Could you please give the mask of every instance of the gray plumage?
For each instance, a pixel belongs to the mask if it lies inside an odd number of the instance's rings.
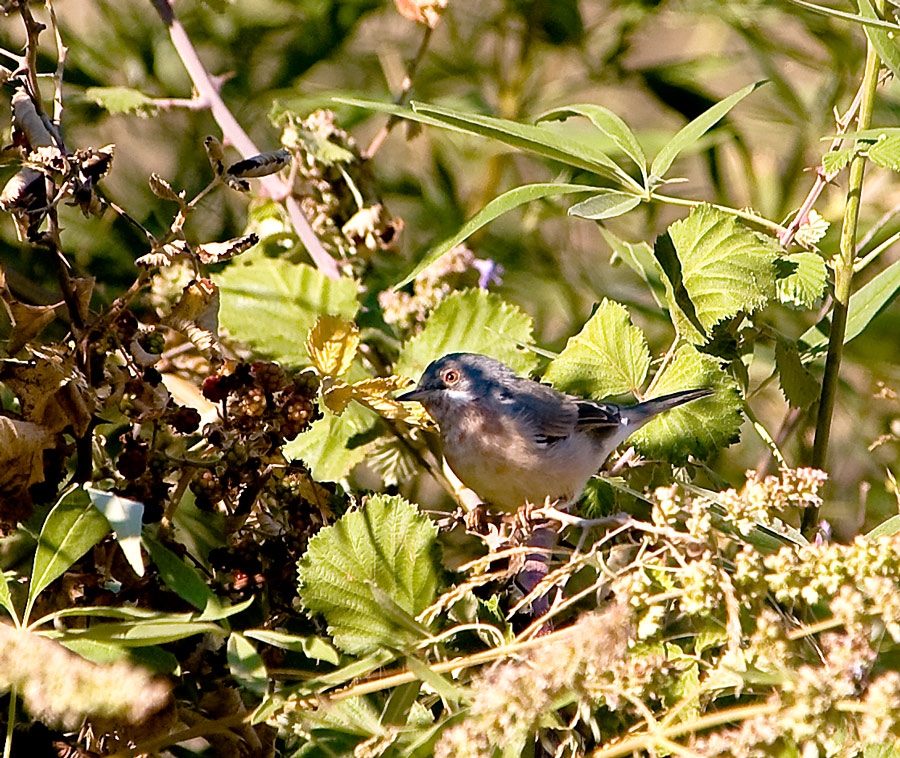
[[[518,377],[509,367],[488,356],[469,353],[451,353],[429,364],[415,389],[397,398],[403,401],[419,401],[439,425],[444,455],[455,475],[485,501],[510,512],[527,502],[542,504],[548,498],[565,504],[579,496],[587,481],[620,443],[658,414],[712,393],[708,388],[686,390],[628,406],[597,402],[562,393],[542,383]]]

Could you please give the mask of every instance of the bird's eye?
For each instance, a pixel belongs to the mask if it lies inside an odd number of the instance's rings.
[[[458,370],[454,369],[447,369],[442,376],[445,385],[450,386],[454,385],[458,382],[460,378],[460,374]]]

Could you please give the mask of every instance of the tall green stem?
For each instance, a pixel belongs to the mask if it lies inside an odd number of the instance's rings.
[[[859,213],[866,160],[863,155],[856,155],[850,164],[848,186],[839,251],[834,260],[834,300],[829,341],[818,411],[812,465],[820,470],[825,468],[840,370],[854,269]],[[870,40],[867,45],[867,50],[860,108],[857,121],[858,131],[869,129],[878,83],[879,58]],[[818,508],[811,507],[805,511],[802,526],[803,534],[810,535],[818,520]],[[883,11],[883,0],[877,3],[879,14]]]

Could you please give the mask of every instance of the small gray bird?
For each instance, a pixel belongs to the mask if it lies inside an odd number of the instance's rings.
[[[430,363],[415,389],[398,397],[402,401],[419,401],[438,423],[445,458],[455,474],[485,502],[511,513],[526,502],[541,505],[548,499],[561,505],[573,501],[617,446],[656,415],[713,393],[707,388],[681,391],[623,408],[613,403],[597,402],[565,394],[539,382],[518,377],[510,368],[490,357],[469,353],[452,353]]]

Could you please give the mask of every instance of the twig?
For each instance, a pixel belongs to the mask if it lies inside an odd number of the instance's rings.
[[[65,65],[69,48],[64,43],[59,28],[55,11],[52,0],[44,0],[50,19],[50,23],[57,49],[57,66],[54,75],[54,104],[53,123],[59,128],[63,111],[62,90]]]
[[[256,146],[235,118],[221,97],[215,80],[206,70],[184,28],[174,15],[170,0],[152,0],[154,6],[168,29],[170,38],[202,102],[206,102],[213,117],[221,129],[224,138],[237,149],[243,158],[249,158],[261,152]],[[261,184],[271,198],[284,201],[294,229],[313,261],[322,274],[333,279],[340,279],[340,271],[336,262],[325,250],[302,211],[289,186],[275,174],[259,178]]]
[[[426,52],[434,30],[430,25],[426,25],[425,30],[416,55],[409,65],[406,74],[402,83],[400,92],[394,101],[396,105],[405,105],[412,88],[414,75]],[[380,148],[393,128],[400,120],[397,116],[391,115],[386,123],[373,139],[361,156],[367,160],[373,157]]]

